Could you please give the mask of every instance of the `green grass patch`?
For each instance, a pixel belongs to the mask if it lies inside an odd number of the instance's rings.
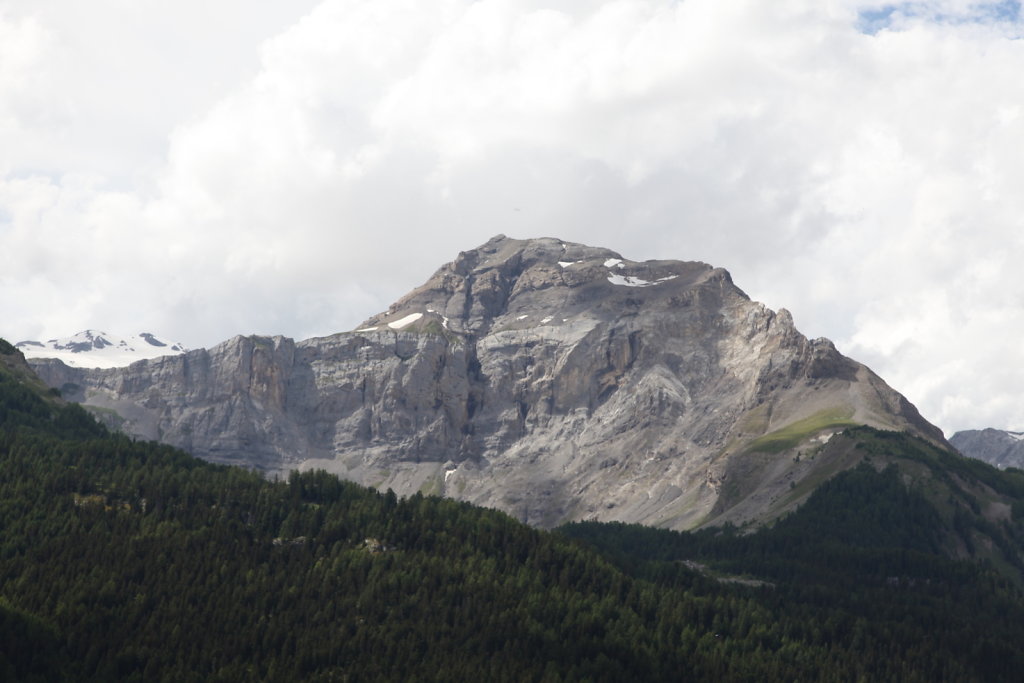
[[[795,447],[808,438],[826,429],[852,427],[856,424],[851,419],[854,410],[847,408],[836,408],[820,411],[809,417],[790,424],[780,429],[760,437],[750,442],[744,451],[748,453],[758,452],[776,454]]]
[[[424,495],[433,496],[439,496],[443,495],[442,486],[442,482],[440,477],[435,476],[425,480],[418,491]]]
[[[748,412],[740,426],[740,432],[745,433],[756,433],[768,429],[770,422],[770,403],[764,403]]]
[[[423,325],[419,331],[426,334],[443,335],[445,331],[440,321],[431,319],[424,325]]]

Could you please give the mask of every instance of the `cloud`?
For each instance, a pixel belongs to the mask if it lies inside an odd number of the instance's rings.
[[[1015,397],[1022,351],[1012,342],[1024,325],[1019,264],[1023,257],[1020,141],[1024,138],[1024,52],[1016,3],[702,0],[632,0],[571,2],[330,0],[285,12],[275,3],[225,3],[189,43],[204,8],[193,1],[151,14],[109,0],[86,11],[56,0],[37,13],[15,13],[0,2],[0,143],[10,151],[0,163],[0,307],[11,337],[55,336],[94,326],[125,334],[146,328],[192,345],[209,345],[236,333],[279,333],[300,337],[349,329],[428,277],[436,266],[499,232],[520,237],[550,235],[615,248],[628,257],[698,259],[729,268],[739,286],[774,308],[788,307],[805,333],[832,337],[844,352],[867,362],[944,428],[1024,425]]]

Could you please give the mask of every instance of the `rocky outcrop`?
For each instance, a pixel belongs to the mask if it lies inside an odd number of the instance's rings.
[[[670,261],[631,262],[608,250],[550,239],[516,240],[499,236],[442,267],[426,283],[353,331],[299,342],[280,337],[238,337],[212,348],[110,370],[79,370],[54,362],[34,362],[39,374],[68,397],[94,407],[129,433],[178,445],[203,458],[275,471],[317,467],[399,494],[438,493],[505,510],[541,527],[578,519],[625,520],[685,529],[714,520],[745,521],[794,502],[782,496],[796,476],[809,476],[806,462],[795,466],[793,457],[851,423],[908,431],[944,444],[942,433],[867,368],[842,356],[828,340],[806,340],[784,309],[776,313],[749,299],[724,271],[701,263]]]
[[[950,443],[965,456],[979,459],[1002,469],[1007,467],[1024,468],[1024,433],[1002,430],[990,428],[979,430],[967,430],[956,432],[950,439]]]

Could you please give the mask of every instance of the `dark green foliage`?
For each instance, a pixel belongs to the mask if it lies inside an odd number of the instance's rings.
[[[740,610],[734,598],[696,596],[666,601],[653,586],[635,581],[576,544],[523,526],[501,513],[420,495],[403,500],[346,483],[322,472],[292,474],[286,482],[268,482],[249,472],[200,462],[172,449],[108,434],[77,409],[43,399],[17,381],[0,382],[4,418],[0,433],[0,593],[29,624],[43,618],[53,629],[29,631],[10,642],[30,642],[62,680],[673,680],[685,669],[700,678],[727,677],[732,668],[722,643],[706,635],[710,626],[691,625],[684,639],[672,624],[686,624],[694,611]],[[41,669],[36,660],[9,659],[8,678],[29,678]],[[763,655],[742,666],[765,667]],[[728,646],[754,657],[743,643]]]
[[[928,524],[929,529],[939,527],[942,532],[939,539],[949,552],[965,552],[997,563],[1003,572],[1024,586],[1024,522],[1019,514],[1024,500],[1024,472],[1012,468],[1004,472],[980,460],[965,457],[903,434],[860,427],[846,431],[846,437],[857,440],[858,448],[870,454],[879,455],[887,462],[897,463],[908,475],[910,486],[936,510],[941,512],[941,522]],[[1009,516],[998,510],[1000,506],[1008,507]]]
[[[32,616],[10,607],[0,599],[0,681],[37,681],[42,682],[59,680],[64,674],[69,664],[60,649],[59,640],[55,629]]]
[[[1024,635],[1024,614],[1016,589],[981,566],[944,559],[936,513],[919,494],[905,488],[896,469],[859,468],[836,478],[775,528],[744,537],[733,530],[684,534],[618,525],[574,525],[565,531],[602,547],[612,563],[578,541],[528,528],[501,513],[419,494],[403,500],[344,482],[323,472],[292,473],[285,482],[268,482],[245,470],[211,465],[166,447],[109,434],[80,409],[44,396],[0,370],[0,679],[113,681],[366,680],[537,681],[1010,680],[1023,666],[1016,647]],[[759,588],[716,580],[678,562],[696,558],[722,572],[752,575],[775,584]]]
[[[951,560],[943,550],[944,540],[951,531],[924,495],[905,486],[896,464],[879,471],[866,463],[826,481],[799,510],[770,527],[746,535],[733,528],[680,533],[632,525],[583,523],[568,525],[560,531],[595,547],[629,573],[669,587],[691,574],[683,560],[703,562],[719,580],[751,576],[772,586],[760,589],[756,601],[773,615],[769,633],[783,632],[804,646],[810,643],[846,644],[861,652],[853,667],[869,680],[1015,680],[1024,663],[1018,644],[1024,636],[1024,600],[1012,580],[981,563]],[[897,437],[870,430],[856,434],[872,447],[888,442],[890,457],[910,448],[917,462],[940,465],[927,457],[934,448],[905,436]],[[996,481],[999,473],[991,468],[980,474],[989,485],[1009,491],[1014,481]],[[984,519],[960,513],[953,519],[973,530],[985,526]],[[966,477],[975,470],[974,463],[953,462],[952,472]],[[1011,531],[988,528],[988,538],[1009,540]],[[1020,541],[1006,540],[1008,552],[1020,552]],[[894,656],[899,663],[879,660]]]
[[[14,355],[17,351],[16,347],[11,344],[3,338],[0,338],[0,355]]]
[[[0,425],[6,431],[30,429],[54,437],[69,439],[86,439],[106,435],[106,431],[96,420],[77,404],[56,405],[48,401],[42,400],[37,389],[25,383],[12,373],[6,372],[0,365]]]

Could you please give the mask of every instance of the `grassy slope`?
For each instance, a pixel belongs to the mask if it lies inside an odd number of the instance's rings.
[[[816,435],[828,430],[835,430],[858,424],[851,420],[853,413],[852,409],[833,408],[820,411],[809,417],[792,423],[753,440],[744,448],[744,453],[764,453],[775,454],[792,449]]]

